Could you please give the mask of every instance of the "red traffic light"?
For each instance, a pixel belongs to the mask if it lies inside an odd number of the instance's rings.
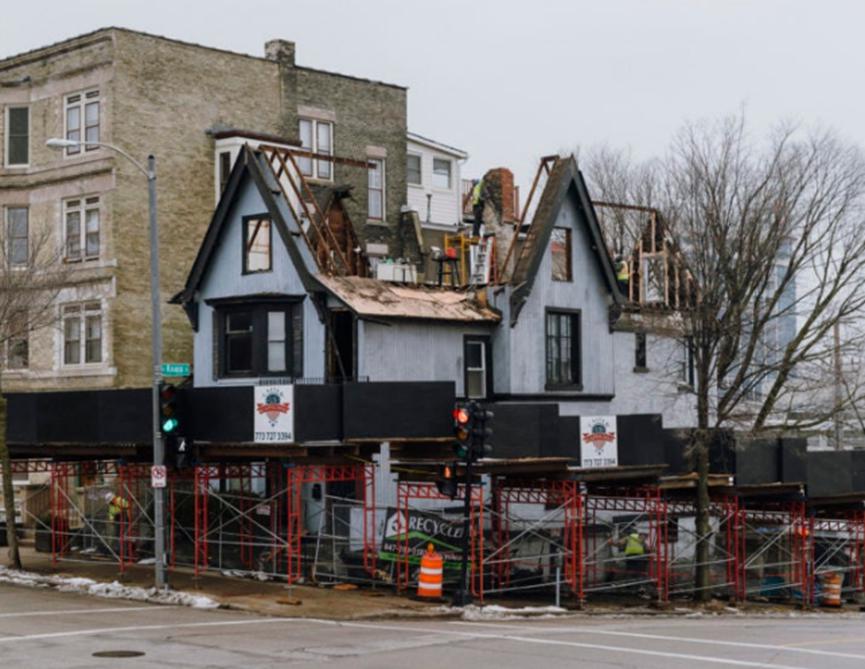
[[[458,407],[453,410],[453,417],[456,423],[460,425],[464,425],[468,423],[470,419],[470,413],[466,408],[462,407]]]

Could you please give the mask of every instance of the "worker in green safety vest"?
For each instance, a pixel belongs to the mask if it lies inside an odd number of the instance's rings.
[[[647,572],[648,562],[646,558],[646,543],[644,535],[636,531],[632,531],[615,542],[624,553],[626,566],[627,577],[643,579],[647,576]]]

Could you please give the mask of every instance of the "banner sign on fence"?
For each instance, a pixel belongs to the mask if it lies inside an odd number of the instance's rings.
[[[588,468],[614,467],[618,465],[618,444],[617,421],[616,416],[580,416],[580,445],[581,467]]]
[[[461,557],[463,534],[462,517],[451,519],[435,514],[423,512],[412,509],[407,512],[388,507],[384,528],[379,559],[387,561],[396,561],[404,544],[405,534],[408,533],[409,560],[410,564],[419,564],[421,556],[425,553],[428,544],[432,543],[443,558],[445,568],[458,569]]]
[[[254,443],[294,443],[294,385],[267,385],[254,387]]]

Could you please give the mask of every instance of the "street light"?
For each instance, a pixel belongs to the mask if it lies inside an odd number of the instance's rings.
[[[153,466],[164,466],[165,453],[159,421],[159,390],[162,378],[161,368],[162,358],[161,313],[159,291],[159,263],[156,197],[156,161],[152,154],[148,156],[146,167],[121,148],[105,142],[79,141],[52,137],[45,142],[49,148],[60,150],[79,147],[101,147],[112,151],[127,159],[146,177],[148,182],[150,249],[151,309],[152,319],[151,340],[152,348],[152,419],[153,441]],[[154,517],[155,586],[161,589],[166,587],[164,525],[164,488],[153,488],[154,498]]]

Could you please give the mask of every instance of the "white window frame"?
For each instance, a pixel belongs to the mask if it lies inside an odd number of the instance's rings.
[[[20,371],[29,369],[30,364],[30,332],[28,320],[28,315],[26,311],[21,311],[24,315],[25,331],[14,336],[8,332],[6,338],[3,364],[7,371]],[[11,352],[15,343],[22,340],[25,342],[26,356],[26,361],[24,365],[14,366],[10,365]]]
[[[24,169],[30,167],[30,162],[32,143],[32,115],[30,105],[24,104],[10,104],[5,107],[4,112],[4,152],[3,161],[4,167],[11,169]],[[10,164],[10,111],[14,109],[26,109],[28,130],[27,155],[28,159],[26,163],[22,163]]]
[[[29,267],[30,259],[30,241],[29,237],[30,225],[30,209],[29,205],[9,205],[4,208],[3,223],[3,234],[5,242],[5,246],[3,249],[3,262],[7,264],[11,269],[25,269]],[[13,263],[11,246],[12,238],[10,231],[10,211],[21,209],[26,210],[27,232],[27,257],[23,263]]]
[[[335,156],[334,125],[332,121],[306,117],[298,117],[298,136],[302,139],[300,132],[300,123],[307,122],[311,124],[311,138],[312,146],[302,146],[303,150],[331,156]],[[302,175],[308,178],[332,182],[334,178],[334,165],[332,161],[314,159],[309,157],[299,156],[298,165]],[[328,151],[322,151],[319,146],[319,126],[329,126],[330,147]],[[307,160],[310,170],[306,171]],[[323,172],[327,173],[322,176]]]
[[[406,165],[406,182],[409,187],[423,187],[423,155],[415,152],[407,152],[407,163],[409,158],[417,158],[419,165],[419,181],[415,182],[409,181],[408,173],[409,175],[408,165]]]
[[[466,386],[464,393],[466,399],[487,399],[489,390],[487,387],[487,351],[488,341],[480,338],[473,338],[469,337],[465,343],[466,350],[470,345],[478,345],[480,348],[480,367],[470,367],[467,358],[465,364],[465,376]],[[480,374],[482,391],[481,395],[471,395],[469,391],[469,377],[473,374]]]
[[[62,226],[63,254],[64,262],[73,263],[98,260],[101,256],[102,240],[102,213],[100,196],[91,195],[65,199],[62,203]],[[67,219],[69,214],[75,212],[79,213],[79,256],[70,258],[69,251],[68,226]],[[97,214],[98,230],[97,229],[98,243],[95,255],[87,253],[87,213],[95,210]],[[78,202],[77,207],[71,205]]]
[[[376,163],[380,165],[381,182],[379,188],[374,189],[369,182],[374,171],[368,168],[368,190],[367,197],[368,201],[367,216],[368,220],[379,222],[386,220],[386,158],[367,158],[367,163]],[[381,192],[381,215],[377,217],[371,215],[369,203],[370,201],[370,193],[375,190]]]
[[[98,87],[86,90],[69,93],[63,96],[63,137],[68,140],[70,131],[76,130],[79,134],[77,141],[85,142],[87,129],[86,114],[86,107],[93,102],[97,105],[99,116],[98,122],[96,126],[98,135],[97,142],[102,140],[102,123],[103,117],[101,105],[102,98]],[[78,156],[84,153],[97,150],[99,146],[70,146],[63,151],[66,157]],[[77,129],[73,129],[68,126],[68,111],[72,108],[79,108],[79,124]],[[70,101],[77,96],[78,100]]]
[[[73,369],[102,366],[106,364],[106,332],[105,328],[106,320],[102,302],[98,300],[90,300],[79,302],[65,303],[60,306],[60,335],[61,339],[60,354],[61,368]],[[97,316],[100,318],[99,360],[87,360],[87,318]],[[78,362],[66,362],[66,333],[67,329],[66,322],[73,319],[78,319]]]
[[[433,156],[431,183],[433,189],[444,192],[452,192],[454,188],[454,161],[447,158],[437,157]],[[435,179],[436,179],[436,161],[446,163],[449,165],[448,178],[448,184],[447,188],[436,185]]]

